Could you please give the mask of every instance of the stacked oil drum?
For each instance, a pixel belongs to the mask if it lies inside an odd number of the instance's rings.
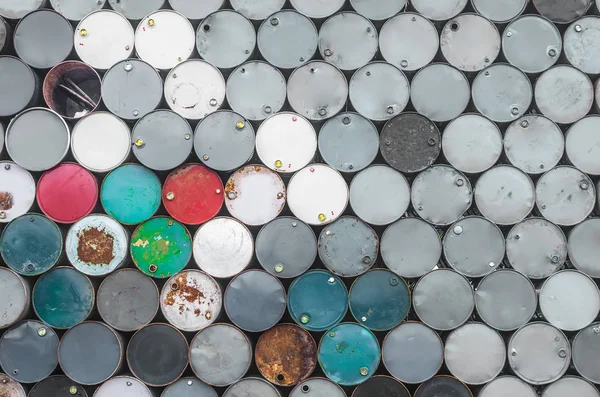
[[[540,397],[599,397],[600,371],[600,219],[598,213],[600,170],[600,0],[0,0],[0,396],[5,397]]]

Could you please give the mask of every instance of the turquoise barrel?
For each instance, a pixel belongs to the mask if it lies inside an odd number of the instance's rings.
[[[315,270],[307,273],[295,279],[290,286],[288,292],[288,309],[294,321],[304,328],[310,331],[324,331],[339,323],[343,318],[347,312],[348,306],[348,293],[346,287],[340,278],[327,271],[321,270]]]
[[[356,279],[350,289],[349,298],[350,310],[356,321],[374,331],[387,331],[401,323],[409,312],[411,299],[409,289],[402,278],[389,270],[375,269],[369,271]]]
[[[22,275],[29,276],[36,276],[44,273],[57,264],[63,251],[63,240],[61,232],[56,223],[43,215],[31,213],[17,218],[10,222],[5,228],[0,239],[0,250],[3,260],[9,268]]]
[[[161,194],[162,189],[160,181],[153,171],[147,168],[137,164],[127,164],[117,168],[109,173],[105,178],[102,184],[100,198],[103,207],[106,213],[121,223],[127,225],[134,225],[145,221],[153,216],[159,208],[161,201]]]
[[[353,386],[365,382],[375,373],[379,364],[381,355],[380,347],[374,334],[366,328],[358,324],[352,323],[341,323],[324,334],[320,342],[318,354],[318,360],[321,367],[326,376],[333,381],[343,386]]]

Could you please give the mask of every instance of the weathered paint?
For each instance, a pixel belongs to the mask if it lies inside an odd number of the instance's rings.
[[[0,65],[3,71],[0,81],[0,116],[5,117],[14,115],[22,111],[36,102],[40,90],[39,83],[39,79],[28,65],[18,58],[11,56],[0,56]]]
[[[0,266],[0,290],[3,291],[4,298],[0,303],[0,329],[7,328],[11,326],[29,314],[29,308],[31,301],[31,289],[28,282],[11,270]]]
[[[210,386],[193,377],[187,377],[180,379],[163,390],[160,397],[218,397],[217,392]]]
[[[21,383],[35,383],[44,379],[53,373],[58,364],[58,351],[59,339],[56,333],[49,327],[36,320],[26,320],[16,324],[6,331],[0,339],[0,365],[3,371],[13,379]]]
[[[148,324],[155,316],[159,308],[159,291],[153,280],[135,269],[126,268],[116,271],[103,280],[98,290],[97,297],[97,306],[100,317],[109,325],[117,330],[129,332],[134,331]]]
[[[505,23],[510,21],[523,13],[528,3],[528,0],[508,0],[500,3],[495,0],[470,0],[474,10],[491,21],[497,23]]]
[[[295,279],[290,286],[288,290],[288,298],[287,302],[288,310],[293,320],[302,327],[310,331],[324,331],[334,326],[342,320],[346,314],[348,307],[348,292],[342,280],[336,276],[326,271],[320,270],[313,270]]]
[[[182,375],[188,364],[188,342],[182,333],[170,325],[159,323],[153,323],[142,328],[133,335],[127,347],[127,360],[129,368],[135,377],[143,381],[146,385],[155,387],[166,386],[178,380]]]
[[[98,214],[85,217],[73,225],[67,233],[65,244],[65,251],[70,262],[76,269],[89,276],[104,276],[114,271],[125,264],[127,257],[129,238],[128,232],[115,220],[105,215]]]
[[[371,378],[364,383],[360,384],[353,392],[352,397],[369,397],[377,395],[392,397],[410,397],[410,393],[406,387],[400,382],[392,377],[384,375],[378,375]]]
[[[194,237],[193,244],[193,254],[195,262],[200,269],[214,277],[221,278],[228,278],[237,275],[247,267],[252,259],[254,251],[254,244],[252,234],[245,225],[235,219],[226,217],[217,217],[200,226]]]
[[[45,172],[39,180],[36,195],[38,204],[43,213],[55,222],[68,224],[76,222],[89,214],[95,207],[98,200],[98,185],[95,177],[87,170],[77,164],[71,163],[63,163],[49,171]]]
[[[597,343],[597,339],[600,328],[600,323],[596,322],[584,328],[576,335],[572,341],[572,355],[573,365],[578,373],[586,379],[597,384],[600,380],[600,370],[597,365],[597,361],[600,354],[600,347]]]
[[[292,386],[309,377],[315,369],[317,362],[317,345],[310,333],[295,325],[287,324],[280,324],[263,333],[256,344],[255,359],[259,372],[270,382],[280,386]]]
[[[276,388],[266,381],[260,378],[251,377],[245,378],[232,385],[224,392],[223,397],[281,397],[281,395]]]
[[[596,115],[589,115],[573,124],[566,132],[565,143],[566,156],[569,162],[583,172],[587,174],[595,176],[600,175],[600,165],[598,147],[600,147],[600,139],[595,132],[600,128],[600,117]]]
[[[28,171],[12,162],[0,162],[0,223],[7,223],[23,215],[29,211],[35,200],[36,187],[35,182],[32,176]]]
[[[137,164],[127,164],[117,168],[108,174],[103,181],[100,196],[101,203],[107,214],[123,224],[128,225],[134,225],[142,222],[153,216],[159,208],[161,201],[161,183],[156,174],[147,168]]]
[[[80,385],[63,375],[52,375],[39,382],[31,388],[28,397],[42,397],[53,396],[66,397],[70,396],[81,397],[88,397],[86,390]],[[13,397],[12,395],[7,397]],[[17,397],[21,396],[13,396]],[[0,389],[1,391],[1,384]]]
[[[0,15],[6,18],[11,19],[20,19],[29,13],[44,6],[47,0],[6,0],[0,7]]]
[[[224,0],[208,0],[200,2],[193,0],[168,0],[169,5],[175,10],[179,12],[187,18],[193,20],[205,19],[211,13],[216,11],[223,6]]]
[[[569,23],[583,16],[592,5],[593,0],[577,0],[566,2],[558,2],[550,0],[532,0],[532,2],[538,12],[545,17],[557,24]]]
[[[33,289],[33,307],[37,316],[46,323],[56,329],[67,329],[85,320],[90,314],[94,306],[94,287],[87,277],[73,268],[65,267],[57,267],[42,275],[36,283]]]
[[[107,380],[120,370],[124,360],[125,344],[121,337],[107,325],[100,322],[91,321],[79,324],[69,329],[62,337],[58,351],[58,357],[61,368],[65,375],[76,382],[85,385],[94,385],[99,384]]]
[[[85,63],[77,61],[65,61],[52,68],[47,74],[43,84],[43,95],[47,105],[65,119],[78,119],[95,110],[100,103],[101,95],[101,79],[98,73],[90,66]]]
[[[506,395],[518,395],[524,397],[534,397],[538,396],[535,390],[529,385],[515,376],[510,376],[504,375],[498,377],[483,387],[479,392],[478,397],[500,397]]]
[[[165,4],[167,0],[108,0],[110,7],[130,20],[137,21],[141,20],[143,17],[162,8]]]
[[[600,396],[600,393],[597,388],[586,380],[573,376],[565,376],[547,387],[542,393],[542,397],[560,397],[572,393],[575,395],[582,397],[596,397]]]
[[[152,390],[139,380],[130,376],[118,376],[110,379],[102,384],[94,393],[94,397],[156,397]]]
[[[428,0],[412,0],[412,5],[415,10],[424,16],[434,21],[442,21],[450,19],[454,17],[464,9],[468,2],[468,0],[451,0],[438,3],[439,2],[432,2]]]
[[[343,386],[353,386],[364,382],[372,376],[379,365],[381,353],[377,338],[366,328],[360,325],[351,323],[342,323],[331,329],[323,335],[319,345],[318,360],[323,371],[328,378]]]
[[[227,287],[224,296],[224,306],[229,319],[238,327],[249,332],[261,332],[269,329],[279,322],[286,309],[286,293],[284,287],[278,279],[266,272],[258,270],[248,270],[233,278]]]
[[[374,331],[386,331],[398,325],[408,314],[410,307],[410,292],[404,280],[389,270],[374,269],[357,278],[354,282],[349,293],[349,308],[357,322]]]
[[[345,391],[337,384],[325,378],[312,378],[302,382],[295,386],[293,390],[290,392],[289,397],[346,397]]]
[[[7,397],[27,397],[27,393],[21,384],[4,374],[0,373],[0,395]],[[34,394],[29,394],[33,397],[37,396]]]
[[[192,255],[192,249],[191,236],[185,226],[178,222],[166,217],[155,217],[138,226],[132,235],[130,245],[130,251],[133,262],[143,273],[155,278],[166,278],[176,274],[186,266]]]
[[[217,215],[223,205],[224,189],[222,181],[217,173],[202,165],[198,164],[186,164],[173,171],[166,179],[162,189],[162,200],[166,210],[173,218],[183,223],[190,225],[195,225],[204,223]]]
[[[167,280],[162,290],[160,300],[161,311],[167,320],[179,330],[191,332],[203,329],[214,322],[219,317],[222,306],[222,295],[220,285],[209,275],[198,270],[185,270]]]
[[[78,21],[82,19],[87,15],[92,12],[102,9],[107,0],[49,0],[52,7],[70,20],[74,21]]]
[[[466,385],[457,379],[447,375],[440,375],[434,377],[420,385],[414,393],[414,397],[427,397],[439,395],[450,395],[454,397],[473,397],[472,393]]]
[[[596,218],[592,218],[586,220],[572,229],[568,238],[568,256],[571,264],[577,269],[591,277],[596,278],[600,278],[600,267],[597,260],[599,254],[597,242],[600,235],[600,219]],[[564,238],[564,234],[561,236]]]
[[[247,372],[252,362],[252,346],[246,335],[236,327],[225,323],[211,325],[200,331],[191,341],[189,359],[191,368],[197,377],[208,384],[219,387],[227,386],[241,379]]]

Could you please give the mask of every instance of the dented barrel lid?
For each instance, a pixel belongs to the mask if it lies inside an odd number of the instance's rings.
[[[281,395],[275,387],[268,382],[260,378],[252,377],[242,379],[235,383],[225,390],[222,397],[281,397]]]
[[[7,161],[2,161],[0,165],[0,223],[7,223],[23,215],[29,211],[34,203],[36,192],[36,185],[33,176],[27,171],[14,163]]]
[[[104,7],[106,0],[49,0],[52,7],[71,21],[78,21],[82,19],[87,15]]]
[[[289,395],[291,397],[346,397],[346,394],[340,386],[330,380],[323,378],[310,378],[296,385]]]
[[[121,14],[128,19],[134,21],[138,21],[148,14],[158,10],[164,6],[166,0],[107,0],[111,8]]]
[[[41,90],[39,78],[27,64],[17,57],[9,56],[0,56],[0,68],[4,71],[0,75],[0,117],[5,117],[12,116],[30,107],[36,103]]]
[[[438,395],[451,395],[457,397],[472,397],[473,395],[469,388],[459,380],[453,377],[446,375],[438,375],[421,384],[414,393],[414,397],[430,397]]]
[[[0,6],[0,16],[10,19],[20,19],[29,13],[41,8],[46,4],[46,0],[4,0]]]
[[[129,376],[116,376],[103,383],[94,393],[94,397],[156,397],[153,392],[146,385],[136,378]]]
[[[20,320],[26,317],[29,313],[31,298],[31,288],[29,282],[24,279],[15,272],[4,267],[0,267],[0,287],[5,296],[0,305],[0,329],[8,328]]]
[[[528,3],[528,0],[508,0],[501,3],[495,0],[471,0],[471,3],[475,11],[491,21],[497,23],[505,23],[510,21],[523,13]]]
[[[600,278],[600,268],[597,261],[599,252],[597,242],[600,235],[600,225],[599,218],[592,218],[584,221],[573,228],[569,234],[568,241],[568,256],[571,264],[577,269],[591,277],[596,278]],[[563,259],[567,256],[563,254]]]
[[[483,387],[480,392],[479,397],[502,397],[514,395],[519,395],[523,397],[534,397],[538,396],[537,392],[528,384],[515,376],[506,375],[498,376],[498,377]]]
[[[168,0],[170,6],[176,11],[180,13],[190,20],[197,20],[205,18],[211,13],[222,7],[224,0],[208,0],[200,2],[193,0]]]
[[[166,387],[161,394],[161,397],[218,397],[217,393],[213,388],[193,377],[187,377],[180,379],[174,383]]]

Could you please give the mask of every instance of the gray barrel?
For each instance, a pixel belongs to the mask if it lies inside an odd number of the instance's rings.
[[[164,6],[166,0],[107,0],[111,8],[124,16],[128,19],[134,21],[138,21],[148,14],[158,10]]]
[[[326,2],[319,0],[289,0],[292,7],[302,14],[313,19],[320,19],[328,17],[340,10],[344,6],[345,0],[330,0]]]
[[[415,392],[414,397],[427,397],[439,395],[450,395],[458,397],[472,397],[473,395],[469,388],[464,383],[453,377],[445,375],[440,375],[432,378],[420,385]]]
[[[261,378],[249,377],[241,380],[232,385],[224,392],[223,397],[281,397],[279,391],[271,384]]]
[[[434,21],[442,21],[450,19],[456,16],[464,9],[468,2],[468,0],[454,0],[442,1],[416,0],[412,0],[412,5],[415,10],[424,16]]]
[[[598,156],[597,148],[600,147],[600,139],[595,132],[600,128],[600,117],[596,115],[590,115],[574,123],[566,132],[565,145],[566,155],[570,163],[586,174],[595,176],[600,175],[600,160]]]
[[[567,2],[558,2],[551,0],[532,0],[532,3],[540,14],[557,24],[569,23],[577,19],[585,14],[592,4],[593,0],[579,0]]]
[[[24,319],[30,313],[31,293],[31,288],[28,282],[16,273],[8,268],[0,267],[0,289],[4,291],[5,297],[0,303],[0,329],[2,329],[10,327],[20,320]]]
[[[497,23],[505,23],[510,21],[520,15],[525,9],[528,3],[528,0],[508,0],[501,3],[495,0],[471,0],[471,3],[475,11],[491,21]]]
[[[37,102],[41,90],[39,78],[27,64],[20,59],[12,56],[0,56],[0,66],[4,72],[0,76],[0,117],[5,117],[12,116],[32,106]]]
[[[47,0],[8,0],[3,2],[0,6],[0,16],[9,19],[20,19],[29,13],[41,8],[47,5]]]
[[[350,0],[350,5],[360,14],[369,19],[378,21],[390,18],[404,10],[405,10],[408,2],[407,0],[385,0],[381,1],[365,0]]]
[[[339,385],[325,378],[310,378],[296,385],[289,395],[289,397],[346,397],[346,393],[344,391]]]
[[[600,356],[600,350],[596,342],[598,333],[600,335],[600,323],[596,322],[582,329],[575,337],[572,342],[572,354],[573,364],[578,373],[589,381],[596,383],[600,382],[600,371],[596,365],[597,361]]]
[[[575,395],[583,397],[600,397],[600,393],[596,387],[586,380],[573,376],[566,376],[545,388],[542,394],[542,397],[558,397],[566,395]]]
[[[110,379],[102,384],[94,393],[94,397],[156,397],[152,390],[139,380],[130,376],[118,376]]]
[[[242,14],[249,19],[255,21],[260,21],[265,19],[272,14],[282,9],[285,3],[285,0],[263,0],[259,1],[253,0],[230,0],[230,3],[233,9]]]
[[[217,397],[218,395],[216,391],[210,386],[193,377],[188,377],[180,379],[174,383],[166,387],[161,394],[161,397]]]
[[[539,395],[536,392],[529,384],[514,376],[503,375],[498,377],[483,387],[480,392],[479,397],[499,397],[517,395],[524,397],[535,397]]]
[[[49,0],[52,7],[68,19],[72,21],[80,21],[87,15],[103,8],[107,0]]]
[[[564,34],[564,52],[567,59],[571,64],[585,73],[594,74],[600,73],[600,35],[600,18],[596,16],[586,16],[572,23],[567,29]]]
[[[600,278],[600,266],[598,266],[597,258],[600,253],[596,242],[600,235],[600,218],[592,218],[584,221],[573,228],[569,234],[568,241],[568,255],[571,264],[577,269],[591,277],[596,278]]]
[[[200,2],[193,0],[168,0],[169,5],[176,11],[180,13],[188,19],[191,20],[198,20],[206,18],[210,14],[216,11],[223,6],[224,0],[207,0]]]

